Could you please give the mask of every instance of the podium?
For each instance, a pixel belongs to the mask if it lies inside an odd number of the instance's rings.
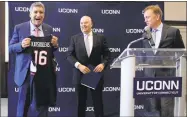
[[[182,96],[180,97],[175,97],[174,114],[174,116],[186,116],[186,90],[186,84],[186,64],[187,66],[186,59],[186,49],[170,49],[164,48],[160,49],[146,48],[128,48],[123,51],[119,56],[119,57],[115,59],[112,63],[110,67],[111,69],[116,68],[120,68],[121,70],[121,78],[120,89],[121,87],[120,94],[120,117],[125,117],[134,116],[134,106],[135,100],[133,97],[133,78],[135,77],[135,73],[137,68],[146,69],[168,68],[175,69],[176,73],[176,77],[182,77]]]

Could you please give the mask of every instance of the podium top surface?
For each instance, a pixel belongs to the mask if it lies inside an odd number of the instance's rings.
[[[127,49],[126,49],[115,59],[111,65],[111,68],[121,68],[121,61],[130,57],[135,56],[136,60],[136,66],[138,66],[152,68],[156,67],[161,68],[174,68],[176,67],[176,63],[180,60],[180,57],[186,57],[187,50],[185,49],[175,49],[161,48],[157,49],[149,48],[129,48]]]

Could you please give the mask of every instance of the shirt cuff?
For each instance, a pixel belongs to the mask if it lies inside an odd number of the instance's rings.
[[[77,62],[76,61],[75,66],[78,70],[78,65],[81,63]]]

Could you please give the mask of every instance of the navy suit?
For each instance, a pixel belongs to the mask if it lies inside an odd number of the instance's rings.
[[[163,24],[163,26],[161,36],[161,40],[158,48],[169,48],[173,49],[178,48],[185,48],[179,29],[172,27],[169,26],[165,24]],[[164,98],[152,98],[148,99],[147,103],[149,103],[149,108],[148,106],[147,110],[153,112],[157,110],[161,111],[160,112],[160,116],[163,117],[174,117],[174,98],[168,98],[162,97]],[[165,68],[158,68],[154,69],[144,69],[144,75],[148,77],[171,76],[175,76],[175,69]],[[143,48],[151,48],[150,44],[149,44],[148,40],[144,40],[143,43]],[[167,52],[158,52],[157,51],[156,56],[162,56],[167,54]],[[155,55],[152,53],[146,53],[146,55],[153,56]],[[148,60],[144,60],[148,63],[155,60]]]
[[[10,41],[9,46],[9,53],[16,53],[15,70],[15,74],[14,78],[15,82],[19,88],[19,96],[17,110],[17,116],[20,117],[27,116],[27,114],[30,104],[30,88],[29,86],[30,80],[29,76],[30,70],[29,71],[30,66],[31,58],[32,60],[31,54],[26,47],[24,50],[21,45],[22,40],[30,36],[30,21],[15,25],[17,26],[15,26],[12,38]],[[43,23],[42,25],[42,29],[45,37],[52,34],[52,27],[48,25]],[[48,109],[48,107],[44,107],[44,108],[38,111],[37,112],[37,116],[46,116]]]

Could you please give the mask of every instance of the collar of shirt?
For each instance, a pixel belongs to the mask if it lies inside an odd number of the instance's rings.
[[[152,29],[152,32],[154,30],[161,31],[162,33],[163,23],[161,23],[156,29]]]
[[[156,33],[156,41],[155,39],[156,43],[155,41],[155,47],[153,48],[158,48],[160,44],[162,32],[163,24],[162,22],[156,29],[157,30]],[[153,52],[156,53],[158,51],[156,50]]]
[[[87,34],[83,33],[84,37],[87,36],[92,36],[93,34],[92,30],[91,32],[90,32]]]
[[[88,53],[91,53],[93,45],[93,32],[92,31],[87,34],[83,34],[84,36],[84,42],[88,41],[89,43],[90,44],[86,46],[89,46],[89,50],[90,52]],[[88,36],[87,38],[86,40],[86,36]],[[86,43],[85,42],[85,44],[86,44]]]
[[[34,31],[36,27],[36,26],[33,25],[31,21],[30,22],[30,27],[31,31]],[[42,25],[41,25],[38,27],[41,32],[42,30]]]

